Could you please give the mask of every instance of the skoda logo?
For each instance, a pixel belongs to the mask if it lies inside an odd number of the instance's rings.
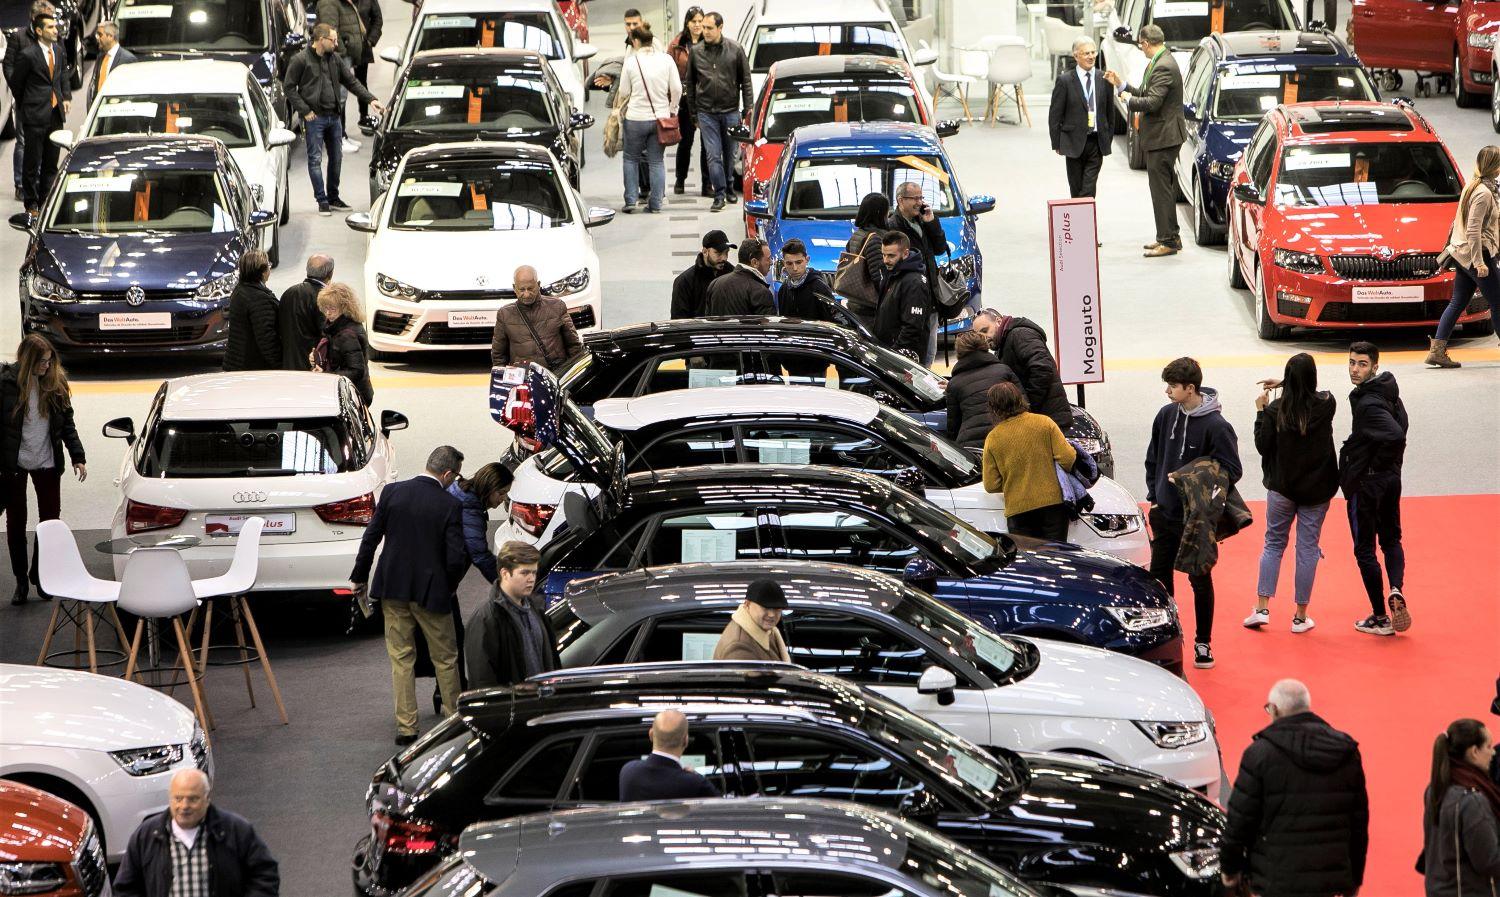
[[[1394,252],[1388,247],[1383,246],[1376,249],[1376,253],[1377,257],[1383,260],[1389,260],[1393,258]]]
[[[268,498],[267,493],[262,491],[244,491],[234,493],[232,497],[236,503],[248,503],[265,502]]]
[[[139,306],[145,301],[145,292],[143,288],[138,285],[132,285],[126,292],[125,297],[128,304],[132,306]]]

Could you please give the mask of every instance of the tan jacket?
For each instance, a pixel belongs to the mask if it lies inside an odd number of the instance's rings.
[[[528,310],[518,301],[503,307],[498,311],[492,343],[492,366],[521,365],[534,361],[554,372],[582,350],[582,344],[574,326],[565,303],[562,299],[543,297]]]
[[[767,633],[764,645],[749,631],[752,626],[759,631],[753,622],[748,621],[744,609],[739,608],[721,635],[713,654],[713,660],[790,662],[789,652],[777,629]]]
[[[1446,254],[1466,268],[1473,268],[1483,261],[1483,252],[1493,256],[1500,253],[1500,211],[1495,194],[1482,184],[1474,189],[1470,195],[1467,212],[1461,207],[1455,217]]]

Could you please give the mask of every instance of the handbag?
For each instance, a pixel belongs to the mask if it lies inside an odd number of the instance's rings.
[[[949,266],[939,266],[936,293],[937,311],[944,320],[950,320],[957,316],[968,304],[973,296],[968,287],[966,280],[959,271]]]
[[[605,122],[602,146],[603,151],[607,157],[613,158],[619,154],[623,147],[623,140],[621,118],[622,103],[617,100]]]
[[[654,103],[651,97],[639,56],[635,56],[637,67],[641,77],[642,88],[656,122],[656,133],[658,142],[663,146],[674,146],[681,141],[680,121],[677,115],[660,116],[655,112]]]
[[[869,245],[869,241],[878,237],[877,233],[872,231],[861,246],[859,253],[841,252],[832,285],[835,292],[850,300],[850,306],[859,313],[862,308],[869,308],[871,314],[879,303],[879,292],[878,287],[871,278],[865,262],[864,249]]]

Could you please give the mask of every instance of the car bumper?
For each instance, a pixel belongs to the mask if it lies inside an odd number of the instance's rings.
[[[23,296],[21,303],[23,326],[27,331],[43,334],[63,354],[101,354],[223,352],[227,339],[227,301],[154,301],[136,307],[122,301],[92,301],[54,303]],[[148,328],[103,329],[104,315],[128,315],[170,315],[165,321],[153,320]]]
[[[1262,257],[1263,269],[1267,274],[1265,287],[1271,319],[1279,325],[1334,329],[1350,329],[1428,326],[1435,324],[1451,298],[1453,277],[1446,273],[1432,278],[1408,281],[1353,281],[1326,275],[1299,274],[1271,265],[1269,257]],[[1477,291],[1459,318],[1459,323],[1468,323],[1484,319],[1488,312],[1487,300]],[[1355,298],[1356,290],[1388,290],[1411,298],[1396,301],[1370,301]]]
[[[354,894],[358,897],[393,897],[431,868],[442,862],[443,855],[427,855],[416,858],[395,858],[388,855],[376,858],[371,835],[367,834],[356,845],[351,870]]]
[[[372,291],[367,293],[370,303],[370,316],[367,325],[368,340],[374,350],[394,353],[416,351],[470,351],[491,346],[493,337],[493,324],[474,326],[451,326],[450,313],[496,312],[511,300],[481,300],[412,302],[392,299]],[[602,321],[602,293],[596,277],[584,291],[564,298],[575,327],[580,333],[598,329]]]
[[[1108,649],[1131,655],[1162,667],[1180,678],[1185,678],[1183,655],[1183,640],[1180,634],[1165,636],[1154,636],[1149,633],[1132,637],[1104,646]]]
[[[1461,61],[1464,66],[1462,74],[1466,88],[1482,92],[1488,92],[1494,88],[1493,61],[1493,49],[1466,47],[1464,50],[1466,54],[1461,53]]]
[[[346,587],[361,542],[359,538],[298,542],[277,542],[274,535],[262,539],[258,556],[258,567],[254,588],[255,593],[275,591],[318,591]],[[235,548],[235,541],[226,541],[221,544],[208,544],[179,551],[194,580],[223,575],[229,568]],[[128,555],[115,555],[113,561],[116,580],[122,576]],[[364,528],[350,527],[362,535]],[[125,535],[117,531],[116,538]]]

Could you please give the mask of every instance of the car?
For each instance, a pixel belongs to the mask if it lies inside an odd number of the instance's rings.
[[[532,265],[539,275],[543,295],[565,300],[575,328],[582,333],[598,327],[602,319],[601,269],[589,230],[613,220],[614,210],[585,207],[581,194],[568,182],[566,169],[550,149],[520,142],[478,142],[435,144],[409,150],[398,165],[390,190],[376,198],[369,213],[355,212],[345,219],[352,229],[369,233],[364,274],[368,343],[375,354],[446,350],[472,350],[490,345],[499,308],[515,300],[511,279],[518,265]]]
[[[121,496],[111,524],[111,537],[124,540],[144,534],[195,536],[201,543],[179,551],[195,579],[221,575],[228,569],[243,521],[255,515],[264,519],[255,588],[259,592],[343,589],[381,489],[397,475],[388,433],[407,427],[405,415],[384,409],[378,429],[353,385],[345,378],[310,372],[259,371],[197,375],[166,380],[157,391],[138,434],[132,418],[116,418],[103,425],[104,436],[126,439],[127,447],[118,475]],[[116,578],[123,574],[127,556],[114,556]]]
[[[17,782],[0,779],[0,893],[34,895],[38,897],[103,897],[110,892],[109,876],[103,851],[94,823],[88,813],[76,806],[44,791]]]
[[[276,214],[277,222],[270,227],[267,251],[273,265],[278,264],[281,245],[278,227],[289,220],[289,154],[296,137],[274,110],[270,98],[242,63],[206,59],[163,62],[142,62],[123,67],[111,74],[79,130],[81,138],[135,134],[191,134],[216,138],[224,144],[250,186],[258,208]],[[71,130],[54,131],[50,139],[66,149],[76,140]]]
[[[1189,55],[1205,37],[1215,33],[1300,31],[1301,27],[1295,8],[1289,0],[1125,0],[1111,6],[1108,15],[1108,35],[1100,47],[1099,67],[1103,70],[1118,72],[1129,84],[1141,85],[1150,60],[1138,46],[1139,34],[1146,24],[1155,24],[1163,29],[1167,46],[1184,75],[1188,69]],[[1145,169],[1145,151],[1137,136],[1138,114],[1127,113],[1124,98],[1117,95],[1117,132],[1126,135],[1128,165],[1134,169]]]
[[[266,245],[277,214],[257,208],[253,192],[225,144],[214,137],[180,135],[91,137],[78,142],[67,155],[37,216],[19,212],[9,218],[10,227],[28,233],[30,239],[19,274],[22,333],[43,333],[63,356],[132,354],[156,356],[189,353],[223,354],[227,338],[227,304],[238,279],[238,263],[243,253]]]
[[[580,42],[587,42],[589,38],[587,0],[557,0],[559,9],[565,22]]]
[[[594,423],[603,430],[607,445],[622,440],[627,472],[739,462],[815,464],[861,471],[890,479],[991,535],[1007,532],[1003,495],[985,492],[978,455],[929,430],[917,420],[857,393],[814,386],[701,387],[657,393],[631,399],[607,399],[594,404]],[[510,494],[511,520],[506,537],[545,544],[563,522],[554,512],[568,491],[581,492],[592,498],[600,487],[582,480],[555,448],[526,460],[517,469]],[[1146,567],[1151,550],[1137,501],[1116,482],[1104,477],[1089,491],[1095,505],[1070,524],[1069,541]],[[547,529],[533,533],[534,522],[551,516]],[[592,440],[575,448],[590,454],[600,442]]]
[[[214,764],[209,742],[191,710],[169,696],[132,681],[78,671],[0,663],[0,706],[5,707],[5,725],[0,728],[0,779],[26,784],[62,799],[85,811],[92,819],[108,863],[122,861],[130,836],[146,817],[167,809],[169,780],[177,770],[197,768],[213,776]]]
[[[589,897],[597,886],[614,897],[678,894],[702,897],[740,897],[747,894],[817,894],[832,897],[875,897],[888,894],[910,897],[1041,897],[1023,882],[956,843],[893,814],[843,802],[802,798],[767,799],[739,798],[620,805],[537,814],[470,826],[458,837],[458,849],[419,885],[407,892],[408,897],[439,897],[462,894],[472,897]],[[714,845],[712,850],[682,851],[683,843]],[[631,826],[638,836],[621,838],[621,823]]]
[[[576,110],[543,57],[534,50],[470,49],[420,51],[398,75],[388,112],[369,133],[374,137],[370,166],[370,203],[389,188],[401,158],[411,149],[436,143],[507,140],[532,143],[551,149],[563,166],[569,182],[575,189],[581,188],[581,172],[584,162],[583,130],[594,125],[593,116]]]
[[[687,716],[691,734],[684,757],[726,796],[826,798],[871,806],[933,829],[1035,886],[1079,887],[1086,894],[1218,895],[1218,858],[1225,817],[1206,797],[1149,773],[1088,758],[982,749],[879,695],[838,679],[785,664],[700,662],[598,667],[544,674],[514,686],[468,692],[456,712],[378,770],[366,795],[373,833],[355,848],[356,893],[385,894],[408,883],[455,849],[464,826],[532,812],[617,804],[620,767],[647,751],[646,729],[657,711],[675,707]],[[627,823],[620,832],[640,833]]]
[[[1500,130],[1500,108],[1494,98],[1496,66],[1493,50],[1496,34],[1500,32],[1500,14],[1478,0],[1409,5],[1396,0],[1354,0],[1348,31],[1350,40],[1356,40],[1361,55],[1389,90],[1398,90],[1404,82],[1399,70],[1411,70],[1417,73],[1419,91],[1426,86],[1426,79],[1433,76],[1451,86],[1455,103],[1462,108],[1483,105],[1489,93],[1496,132]]]
[[[1178,188],[1192,206],[1195,238],[1198,245],[1212,245],[1224,241],[1229,180],[1235,164],[1266,111],[1284,102],[1346,100],[1381,100],[1358,59],[1342,40],[1328,32],[1236,32],[1205,37],[1190,59],[1185,75],[1184,110],[1188,126],[1187,140],[1181,146],[1177,168]]]
[[[424,0],[403,45],[385,47],[377,53],[381,59],[400,66],[420,51],[445,48],[502,48],[535,50],[545,57],[570,99],[574,109],[581,110],[585,107],[584,62],[597,54],[597,48],[577,38],[553,0]]]
[[[1233,173],[1229,206],[1228,267],[1232,287],[1250,286],[1258,334],[1264,339],[1282,339],[1294,325],[1325,330],[1433,326],[1451,299],[1453,274],[1437,264],[1446,247],[1463,181],[1449,151],[1432,126],[1409,105],[1345,102],[1283,105],[1267,114]],[[1482,297],[1470,303],[1458,318],[1468,332],[1493,333],[1494,322]]]

